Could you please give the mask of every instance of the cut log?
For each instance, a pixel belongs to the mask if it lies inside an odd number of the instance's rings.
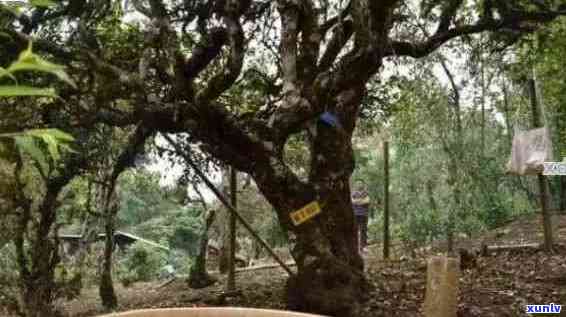
[[[532,243],[530,244],[510,245],[500,245],[488,246],[488,250],[491,251],[505,251],[509,250],[526,249],[537,249],[541,247],[541,244],[537,243]]]
[[[482,255],[488,255],[489,253],[496,252],[512,251],[527,250],[537,250],[541,249],[541,244],[537,243],[532,243],[530,244],[506,245],[500,245],[486,246],[482,247]]]
[[[237,273],[244,272],[261,270],[268,269],[272,269],[281,267],[280,264],[267,264],[265,265],[261,265],[244,268],[237,269],[236,271]],[[289,266],[294,266],[297,264],[293,261],[289,261],[284,263],[286,264],[285,265]]]

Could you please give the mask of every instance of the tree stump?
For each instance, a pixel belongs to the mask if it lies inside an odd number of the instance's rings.
[[[427,269],[427,280],[426,293],[424,307],[424,317],[456,317],[458,304],[458,287],[460,271],[460,266],[459,259],[455,258],[450,258],[443,256],[429,258]]]

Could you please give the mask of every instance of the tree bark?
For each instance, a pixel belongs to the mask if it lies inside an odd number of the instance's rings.
[[[27,251],[35,258],[34,262],[38,259],[48,259],[41,263],[32,263],[31,270],[21,277],[21,295],[22,309],[26,317],[50,317],[56,315],[53,303],[56,287],[54,279],[54,270],[56,265],[59,261],[59,255],[51,248],[57,246],[47,237],[43,237],[52,247],[41,248],[40,243],[36,243],[32,242],[33,246]]]
[[[49,317],[57,315],[52,304],[54,291],[53,273],[37,271],[42,276],[25,281],[22,285],[23,287],[21,292],[23,312],[26,317]]]
[[[111,309],[117,307],[117,298],[113,287],[112,274],[112,260],[114,245],[115,217],[118,211],[120,203],[118,193],[117,179],[127,168],[135,166],[135,159],[137,154],[143,151],[145,142],[149,136],[153,134],[153,130],[148,128],[141,124],[138,124],[134,132],[128,137],[128,141],[126,145],[115,159],[107,157],[100,170],[104,184],[108,187],[100,189],[103,193],[102,208],[104,214],[105,228],[105,247],[103,261],[103,270],[99,287],[99,293],[104,307]],[[114,161],[114,166],[111,168],[110,160]]]
[[[207,273],[206,262],[208,247],[208,232],[214,221],[216,213],[215,210],[210,210],[207,212],[205,212],[205,222],[203,230],[200,239],[199,252],[195,261],[192,267],[189,275],[188,284],[191,288],[197,289],[206,287],[211,285],[217,280]]]
[[[361,303],[366,300],[371,288],[363,273],[364,267],[361,257],[358,252],[358,243],[356,234],[349,182],[354,166],[351,137],[355,124],[355,119],[364,89],[360,88],[341,92],[337,97],[336,108],[350,107],[355,113],[338,113],[337,117],[340,122],[340,127],[329,126],[319,122],[316,127],[316,136],[313,141],[309,183],[304,183],[286,167],[281,156],[270,161],[269,165],[257,168],[252,174],[262,193],[277,211],[282,227],[288,230],[292,246],[291,252],[298,268],[298,273],[288,279],[286,290],[288,308],[292,310],[305,311],[334,316],[357,316],[360,312]],[[321,204],[322,211],[319,215],[297,226],[292,223],[289,214],[316,200]]]
[[[189,287],[197,289],[209,286],[216,282],[216,279],[208,274],[206,261],[208,253],[208,246],[209,238],[208,234],[216,216],[216,211],[212,209],[209,209],[204,197],[196,184],[192,182],[192,186],[198,196],[203,209],[203,230],[200,237],[199,246],[199,251],[193,265],[190,270],[188,282]]]
[[[15,171],[15,177],[17,189],[17,199],[20,211],[16,233],[14,240],[19,269],[20,297],[20,307],[26,317],[51,317],[57,315],[53,303],[56,291],[55,274],[55,268],[60,261],[59,252],[59,243],[56,230],[54,226],[56,219],[57,198],[63,187],[67,185],[78,172],[74,169],[68,169],[60,177],[45,179],[45,185],[47,190],[35,213],[32,200],[26,197],[24,191],[24,185],[19,178],[23,168],[22,160],[18,159]],[[37,216],[37,221],[33,220]]]
[[[114,246],[115,217],[119,207],[119,202],[117,197],[116,188],[108,188],[107,196],[109,201],[105,203],[104,214],[105,242],[103,265],[99,289],[99,293],[103,306],[108,309],[113,309],[117,307],[117,298],[114,291],[112,275],[112,262]]]

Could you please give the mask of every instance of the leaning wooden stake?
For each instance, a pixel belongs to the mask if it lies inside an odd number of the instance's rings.
[[[242,224],[247,231],[267,250],[271,257],[285,269],[290,276],[294,276],[295,274],[277,255],[273,250],[253,229],[249,224],[228,201],[222,194],[198,167],[189,156],[184,153],[177,143],[171,139],[168,135],[162,134],[165,139],[172,145],[177,153],[182,156],[189,165],[201,179],[205,182],[206,186],[210,189],[221,202]]]
[[[441,256],[429,258],[427,270],[427,282],[424,309],[424,317],[456,317],[458,304],[458,286],[460,271],[460,266],[459,259]]]

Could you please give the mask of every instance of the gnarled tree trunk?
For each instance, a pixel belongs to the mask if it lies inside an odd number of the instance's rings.
[[[355,119],[363,92],[363,88],[341,92],[337,98],[334,109],[340,123],[337,127],[318,122],[313,134],[310,173],[308,183],[303,182],[287,168],[282,160],[271,160],[269,166],[265,166],[252,174],[261,191],[277,211],[281,225],[290,232],[290,238],[293,245],[292,254],[297,264],[298,274],[288,280],[286,293],[289,308],[294,310],[314,312],[334,316],[355,316],[359,314],[360,304],[369,292],[369,285],[363,273],[363,262],[358,252],[353,212],[350,199],[349,179],[354,169],[351,135],[355,124]],[[322,212],[313,218],[297,226],[292,223],[289,214],[313,201],[318,201],[322,208]],[[353,109],[353,113],[344,111],[342,109]]]
[[[208,233],[211,226],[214,221],[216,213],[215,210],[210,210],[205,213],[205,225],[202,232],[200,237],[199,252],[195,261],[195,262],[191,268],[188,283],[191,288],[203,288],[209,286],[217,280],[207,273],[206,262],[208,247]]]
[[[20,302],[21,310],[26,317],[51,317],[57,315],[53,306],[56,291],[55,274],[55,269],[60,260],[59,253],[59,243],[56,230],[54,225],[56,220],[56,209],[58,205],[58,196],[62,189],[66,186],[76,173],[75,169],[68,170],[59,177],[47,179],[45,184],[47,189],[36,211],[31,200],[24,194],[24,184],[20,182],[20,174],[22,170],[22,162],[18,161],[15,177],[18,189],[17,198],[20,213],[18,217],[18,224],[14,240],[19,267],[20,287]]]
[[[53,303],[56,287],[54,279],[54,270],[56,265],[59,261],[59,257],[57,253],[57,243],[45,235],[42,242],[34,241],[27,252],[32,256],[30,268],[21,268],[23,263],[20,258],[21,307],[23,312],[26,317],[48,317],[56,315]]]
[[[120,201],[118,195],[117,179],[127,168],[135,166],[135,159],[137,154],[143,152],[145,141],[153,132],[145,127],[138,125],[135,130],[129,137],[126,145],[115,159],[115,163],[110,174],[106,174],[108,170],[102,171],[103,179],[107,182],[103,183],[106,187],[102,189],[103,197],[102,201],[103,205],[105,232],[105,248],[103,262],[103,269],[99,289],[99,293],[104,307],[111,309],[117,307],[117,298],[113,287],[112,274],[112,258],[114,247],[115,217],[119,209]],[[111,166],[107,161],[105,166]]]
[[[113,187],[103,190],[105,194],[104,197],[108,197],[105,203],[104,214],[105,244],[103,260],[103,265],[99,288],[99,294],[101,298],[103,306],[108,309],[112,309],[117,307],[117,298],[114,291],[112,275],[112,262],[114,247],[115,220],[119,207],[119,201],[117,195],[117,190]]]

